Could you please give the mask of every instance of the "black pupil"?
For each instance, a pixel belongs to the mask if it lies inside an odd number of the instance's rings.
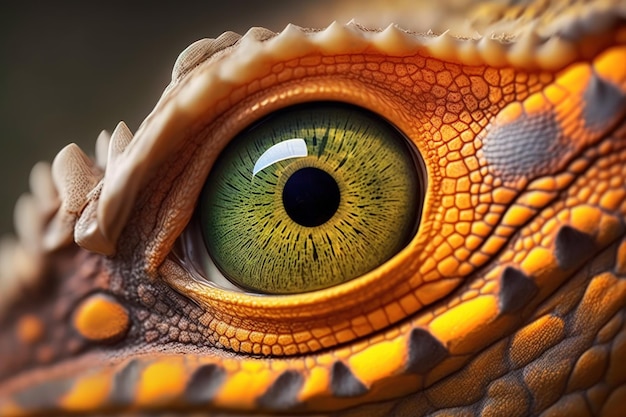
[[[287,181],[284,187],[282,196],[285,209],[290,218],[300,225],[307,227],[313,227],[321,225],[330,219],[338,209],[340,200],[340,193],[338,185],[331,175],[320,169],[312,167],[307,167],[294,172]]]

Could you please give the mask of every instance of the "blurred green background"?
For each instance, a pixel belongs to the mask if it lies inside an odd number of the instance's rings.
[[[31,167],[39,160],[51,161],[58,151],[69,142],[77,142],[87,154],[92,154],[96,137],[102,129],[112,130],[123,119],[134,132],[153,107],[169,80],[176,57],[190,43],[203,37],[216,37],[229,29],[243,34],[250,26],[264,26],[278,32],[289,22],[305,26],[327,25],[332,19],[326,16],[339,3],[328,1],[257,1],[231,0],[226,1],[158,2],[39,2],[37,6],[28,2],[5,2],[0,9],[0,235],[12,231],[13,206],[17,197],[28,189],[28,177]]]

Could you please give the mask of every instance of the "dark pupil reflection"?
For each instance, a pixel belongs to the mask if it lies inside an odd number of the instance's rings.
[[[338,185],[331,175],[320,169],[312,167],[305,167],[293,173],[286,182],[282,194],[283,204],[286,211],[292,220],[301,225],[307,227],[315,227],[323,224],[333,217],[339,206],[340,198],[340,193]]]

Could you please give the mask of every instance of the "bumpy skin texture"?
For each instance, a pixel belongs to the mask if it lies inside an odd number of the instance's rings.
[[[242,38],[230,34],[192,47],[177,64],[172,85],[134,138],[122,124],[114,131],[106,167],[68,149],[52,168],[61,203],[55,215],[47,214],[44,235],[51,249],[37,251],[38,276],[19,285],[18,295],[3,301],[0,331],[0,415],[182,415],[205,412],[217,415],[276,414],[354,415],[619,416],[626,408],[626,73],[626,32],[622,10],[618,6],[606,25],[597,28],[581,17],[562,22],[558,34],[570,44],[553,46],[546,38],[508,55],[492,43],[475,54],[459,40],[442,37],[432,44],[411,45],[407,34],[393,28],[381,33],[334,25],[321,33],[288,28],[279,36],[258,28]],[[264,115],[291,104],[318,100],[345,101],[377,112],[401,129],[422,155],[427,175],[427,189],[418,233],[408,247],[374,271],[343,285],[303,295],[257,297],[212,287],[193,278],[184,247],[197,224],[191,219],[201,188],[218,153],[238,131]],[[506,12],[482,17],[507,20]],[[550,58],[546,50],[571,58]],[[527,14],[545,11],[535,4]],[[137,162],[139,155],[149,155],[149,162]],[[521,45],[540,33],[516,41]]]

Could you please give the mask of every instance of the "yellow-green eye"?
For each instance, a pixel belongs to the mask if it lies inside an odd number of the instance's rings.
[[[218,158],[202,192],[198,213],[204,241],[215,264],[226,277],[238,286],[260,293],[287,294],[299,293],[330,287],[360,276],[385,262],[405,246],[415,233],[420,212],[423,193],[415,154],[402,134],[387,122],[366,110],[344,104],[323,102],[291,107],[269,116],[236,137]]]

